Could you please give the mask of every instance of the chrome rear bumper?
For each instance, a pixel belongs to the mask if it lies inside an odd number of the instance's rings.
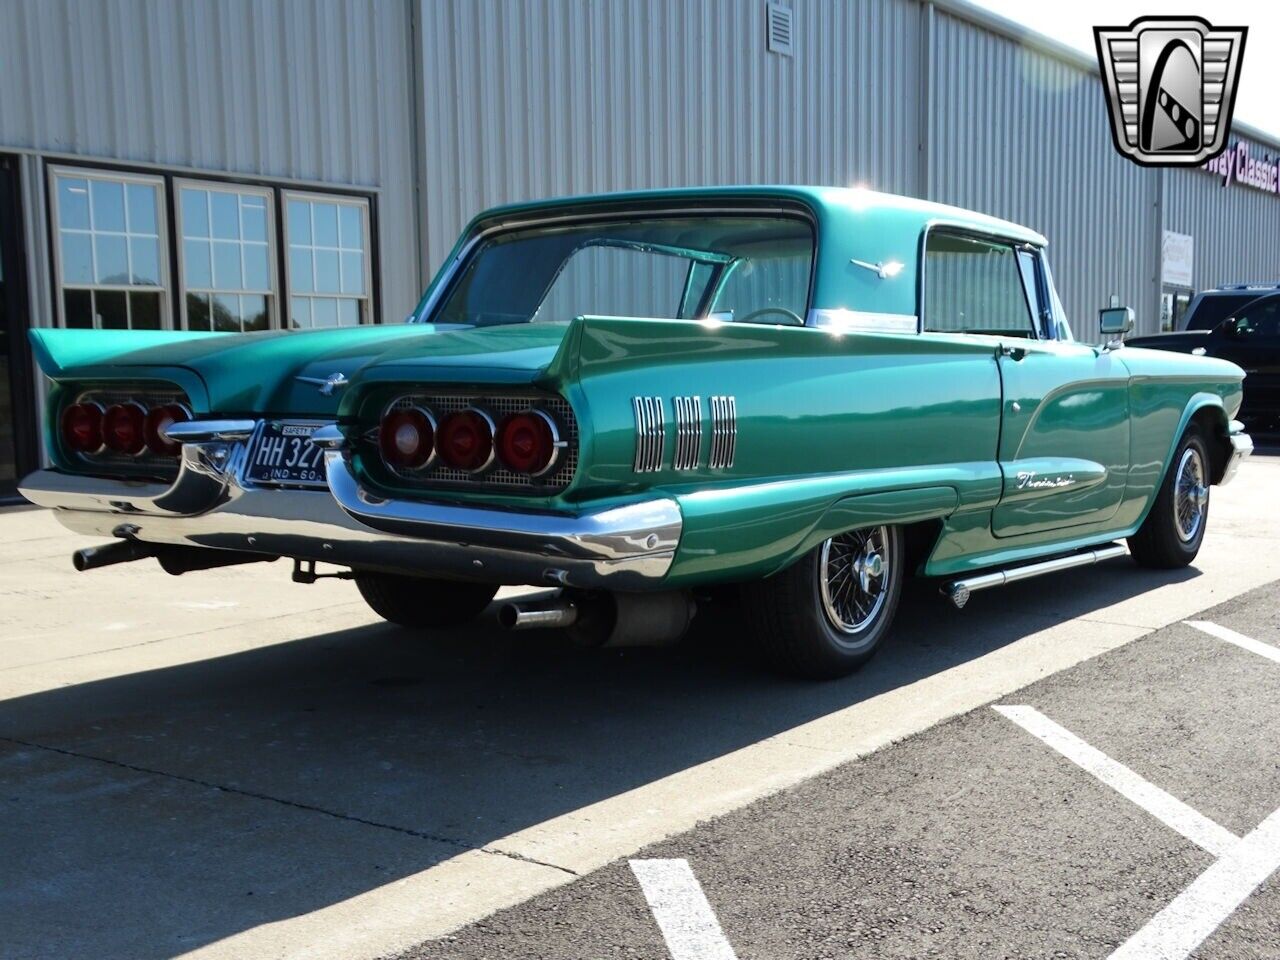
[[[334,448],[325,452],[328,490],[286,489],[249,483],[243,478],[247,442],[232,432],[197,434],[194,422],[184,443],[179,474],[172,485],[102,479],[49,470],[37,471],[23,480],[19,491],[35,504],[54,509],[59,520],[71,530],[88,535],[132,537],[143,541],[255,552],[356,567],[509,584],[549,584],[627,590],[651,587],[667,575],[680,539],[683,518],[674,500],[661,498],[573,514],[520,511],[379,498],[358,483],[347,452]]]

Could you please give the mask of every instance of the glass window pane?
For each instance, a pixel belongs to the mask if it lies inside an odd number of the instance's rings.
[[[240,332],[240,321],[238,297],[234,295],[214,295],[213,300],[213,326],[216,331]]]
[[[93,328],[92,303],[92,292],[85,290],[65,290],[64,295],[64,323],[69,328]]]
[[[292,244],[311,244],[310,205],[302,201],[290,200],[288,204],[288,229],[289,233],[288,242]]]
[[[214,288],[219,289],[240,289],[242,285],[240,253],[241,247],[238,243],[214,241],[213,246],[214,276]]]
[[[238,203],[238,195],[217,191],[210,191],[210,197],[212,236],[216,238],[229,239],[239,239],[240,235]]]
[[[212,287],[212,277],[210,257],[210,242],[202,240],[186,240],[183,244],[183,263],[185,284],[189,287],[194,288],[206,289]]]
[[[293,328],[307,328],[311,326],[311,299],[304,297],[292,297],[291,302],[290,321]]]
[[[363,240],[362,211],[360,207],[349,205],[340,205],[339,210],[340,239],[342,248],[351,249],[363,249]]]
[[[131,266],[133,284],[160,285],[159,243],[155,238],[130,238]]]
[[[316,202],[312,204],[314,221],[314,243],[318,246],[338,246],[337,206],[329,203]]]
[[[132,325],[133,329],[161,329],[160,293],[156,292],[129,292]]]
[[[90,185],[94,229],[125,232],[124,198],[124,187],[123,183],[97,180],[91,180]]]
[[[156,188],[142,184],[127,184],[127,194],[130,232],[157,235],[156,196]]]
[[[245,240],[267,241],[266,208],[265,198],[258,196],[241,196],[241,203],[243,235]]]
[[[330,293],[340,292],[339,264],[339,258],[336,250],[326,250],[317,248],[315,252],[315,284],[317,292]]]
[[[88,189],[87,180],[67,178],[59,176],[58,181],[59,226],[86,230],[90,227]]]
[[[186,297],[187,321],[187,327],[191,330],[210,330],[209,299],[207,294],[188,293]]]
[[[127,302],[127,294],[123,291],[106,291],[100,290],[94,292],[96,310],[100,327],[104,329],[128,329]]]
[[[347,298],[338,301],[338,321],[340,326],[358,326],[360,321],[360,301],[355,299]]]
[[[298,292],[310,292],[314,290],[312,254],[309,248],[290,248],[289,259],[289,281],[292,289]]]
[[[61,248],[63,283],[93,283],[91,235],[68,233],[63,232],[61,239]]]
[[[241,314],[246,331],[266,330],[268,328],[267,297],[259,295],[246,295],[241,297]]]
[[[342,292],[352,294],[364,294],[363,254],[343,251],[341,255],[341,276]]]
[[[209,221],[207,205],[207,192],[185,187],[181,189],[182,203],[182,229],[184,237],[209,237]]]
[[[127,284],[129,279],[126,242],[124,236],[94,234],[94,243],[96,262],[96,283]]]
[[[268,248],[266,244],[245,244],[243,248],[244,270],[244,290],[270,290],[269,277]]]
[[[335,327],[338,323],[337,300],[333,298],[314,298],[312,302],[313,314],[313,327]]]

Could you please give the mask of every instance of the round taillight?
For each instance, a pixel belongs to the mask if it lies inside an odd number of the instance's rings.
[[[154,454],[161,456],[177,456],[181,449],[181,443],[169,440],[165,435],[164,431],[173,424],[187,421],[191,419],[189,411],[179,404],[168,404],[152,408],[147,412],[144,423],[144,435],[146,447]]]
[[[468,472],[478,472],[489,466],[494,456],[494,423],[486,413],[475,408],[470,408],[447,415],[442,421],[436,434],[436,451],[447,466]]]
[[[558,450],[558,431],[553,420],[543,411],[532,409],[509,415],[502,420],[496,434],[497,454],[502,463],[511,470],[536,476],[545,473],[554,463]]]
[[[389,411],[382,420],[379,431],[379,446],[383,459],[393,467],[415,470],[425,466],[433,459],[436,430],[434,419],[428,411],[416,407]]]
[[[103,415],[102,427],[103,441],[106,447],[113,452],[133,456],[139,455],[146,449],[145,428],[146,412],[141,405],[133,402],[128,402],[109,406]]]
[[[61,417],[61,433],[65,446],[73,452],[90,454],[98,452],[103,447],[103,412],[101,407],[94,403],[82,403],[71,404],[64,410]]]

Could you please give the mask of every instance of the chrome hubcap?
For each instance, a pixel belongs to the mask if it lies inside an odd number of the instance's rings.
[[[891,565],[887,562],[889,538],[887,528],[882,526],[849,532],[828,540],[822,545],[819,567],[821,597],[825,613],[831,625],[844,634],[853,635],[862,633],[873,624],[884,605],[890,583]]]
[[[1207,484],[1203,460],[1198,450],[1189,447],[1179,460],[1175,476],[1174,497],[1174,522],[1179,538],[1184,542],[1192,542],[1200,533],[1209,502],[1209,488]]]

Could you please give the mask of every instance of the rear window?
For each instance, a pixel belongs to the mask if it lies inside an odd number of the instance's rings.
[[[650,218],[526,228],[499,235],[481,246],[432,321],[480,326],[540,322],[566,322],[583,315],[678,319],[713,317],[723,321],[802,325],[806,313],[814,251],[813,231],[808,221],[795,216],[737,216]]]
[[[1260,294],[1252,293],[1248,294],[1218,294],[1203,296],[1188,318],[1185,330],[1207,330],[1215,327],[1224,320],[1237,314],[1243,307],[1259,298]]]

